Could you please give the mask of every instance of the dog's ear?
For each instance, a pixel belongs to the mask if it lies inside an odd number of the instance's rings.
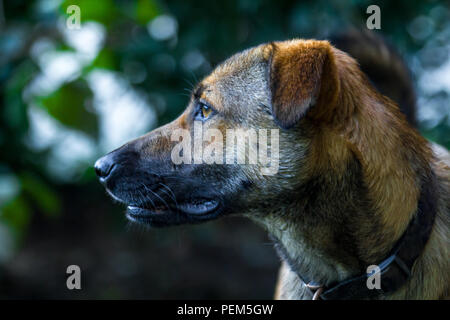
[[[316,116],[325,112],[329,112],[336,102],[339,90],[339,81],[331,45],[326,41],[315,41],[293,40],[293,41],[273,43],[269,44],[270,55],[269,62],[269,81],[272,97],[272,113],[277,123],[283,128],[289,128],[293,126],[308,112]],[[325,110],[328,106],[330,110]]]

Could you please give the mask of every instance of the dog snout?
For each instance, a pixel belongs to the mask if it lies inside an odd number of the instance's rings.
[[[143,179],[142,177],[145,172],[145,170],[151,167],[151,162],[143,160],[139,151],[135,149],[135,144],[128,143],[102,157],[95,162],[94,167],[96,173],[101,183],[111,192],[118,192],[118,190],[128,186],[132,180]]]
[[[106,180],[110,175],[116,165],[112,154],[107,154],[96,161],[94,166],[96,174],[100,179],[102,182]]]
[[[94,167],[96,173],[101,182],[105,184],[108,182],[108,186],[112,182],[114,176],[123,174],[127,167],[129,166],[133,167],[137,165],[138,155],[129,145],[125,145],[107,154],[99,159],[95,162]]]

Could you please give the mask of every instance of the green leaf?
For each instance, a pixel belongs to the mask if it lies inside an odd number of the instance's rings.
[[[138,0],[136,7],[136,19],[138,23],[142,24],[146,24],[151,20],[157,16],[159,15],[160,11],[157,2],[152,0]]]
[[[116,70],[118,69],[118,65],[115,57],[114,52],[108,49],[104,48],[99,53],[95,59],[89,67],[89,71],[90,70],[94,68],[100,68],[105,69]]]
[[[28,84],[37,68],[35,64],[33,64],[31,60],[26,60],[15,67],[15,69],[6,84],[5,97],[5,103],[3,111],[3,115],[9,127],[23,134],[28,128],[27,107],[22,98],[22,90]]]
[[[8,226],[13,231],[16,238],[18,240],[23,236],[27,229],[30,221],[31,215],[31,210],[26,200],[23,196],[24,195],[20,195],[5,204],[1,209],[0,214],[0,220]]]
[[[27,172],[21,174],[20,178],[22,186],[22,190],[32,199],[35,204],[43,213],[49,217],[54,217],[59,215],[62,206],[60,201],[56,193],[43,181],[38,177]]]
[[[99,22],[103,24],[108,27],[110,23],[116,21],[120,13],[117,9],[117,5],[115,4],[113,0],[66,0],[61,4],[60,8],[64,15],[69,16],[67,13],[67,8],[71,5],[76,5],[80,7],[80,18],[82,23],[86,21],[91,20]]]
[[[41,98],[39,105],[43,108],[54,118],[64,125],[84,132],[96,138],[98,137],[98,121],[97,117],[94,113],[87,110],[86,106],[90,103],[92,103],[92,93],[85,81],[81,80],[76,80],[76,81],[65,84],[51,95]]]

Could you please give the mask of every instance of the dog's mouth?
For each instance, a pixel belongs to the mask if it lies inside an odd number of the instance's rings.
[[[126,216],[130,221],[158,226],[191,222],[202,221],[211,219],[217,216],[220,205],[219,201],[212,199],[198,198],[172,205],[168,204],[156,206],[153,205],[149,206],[141,206],[129,205],[127,208]]]

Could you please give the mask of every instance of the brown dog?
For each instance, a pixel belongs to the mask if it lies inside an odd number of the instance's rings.
[[[142,137],[130,142],[97,161],[96,170],[111,196],[128,205],[127,216],[130,220],[153,226],[200,222],[231,214],[245,215],[265,227],[274,239],[283,261],[276,297],[283,299],[309,299],[314,296],[326,299],[435,299],[448,297],[450,272],[449,255],[450,172],[449,163],[434,156],[427,141],[412,128],[394,103],[376,91],[368,81],[353,58],[324,41],[292,40],[261,45],[233,56],[218,67],[198,85],[185,112],[176,120]],[[231,139],[228,129],[279,129],[279,148],[278,167],[275,174],[264,176],[261,164],[173,163],[173,150],[178,141],[173,141],[173,133],[180,129],[188,130],[195,138],[194,123],[197,119],[204,129],[218,129],[227,142]],[[379,275],[381,287],[369,288],[369,280]],[[379,266],[375,274],[368,274],[368,266]],[[267,149],[276,150],[272,140]],[[196,155],[186,154],[182,155],[190,159]]]

